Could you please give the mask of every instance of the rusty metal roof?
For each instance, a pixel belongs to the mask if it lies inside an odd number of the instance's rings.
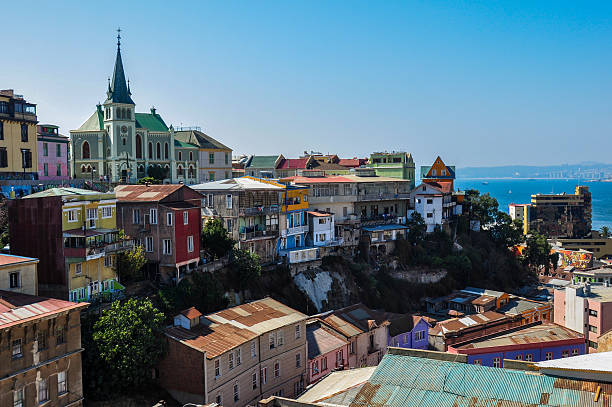
[[[181,188],[186,186],[179,184],[163,184],[161,185],[117,185],[114,190],[117,200],[121,202],[152,202],[159,201],[167,197]]]
[[[389,323],[388,319],[384,313],[373,311],[364,305],[359,303],[334,311],[322,320],[340,333],[348,338],[371,330]]]
[[[396,407],[539,407],[610,407],[611,384],[562,379],[530,372],[497,368],[394,354],[386,354],[369,380],[363,386],[350,405],[352,407]],[[601,390],[598,402],[594,401],[598,386]]]
[[[85,308],[90,304],[86,303],[77,303],[56,299],[35,296],[8,291],[0,290],[0,330],[29,321],[45,318],[58,313],[68,311],[72,309]]]
[[[485,325],[493,321],[499,321],[505,319],[509,319],[509,317],[505,315],[492,311],[488,311],[483,313],[470,315],[460,318],[453,318],[443,321],[438,322],[436,326],[430,330],[430,333],[439,334],[445,334],[462,330],[474,326],[481,325]]]

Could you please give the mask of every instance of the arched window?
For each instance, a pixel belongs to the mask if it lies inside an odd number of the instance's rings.
[[[154,143],[150,142],[148,144],[148,155],[149,159],[152,159],[153,157],[153,144]]]
[[[192,161],[193,161],[193,152],[190,151],[189,154],[189,160]]]
[[[158,141],[156,144],[156,157],[157,159],[161,159],[161,145]]]
[[[188,171],[188,177],[190,178],[194,178],[194,170],[193,166],[190,165]]]
[[[136,137],[136,158],[142,158],[142,138],[140,134],[137,134]]]
[[[169,157],[169,144],[166,142],[164,146],[164,159],[168,159]]]
[[[91,173],[92,172],[92,168],[91,165],[88,165],[87,170],[88,173]]]
[[[184,172],[183,171],[183,167],[180,165],[179,164],[177,171],[177,175],[179,176],[183,176]]]
[[[88,142],[86,141],[84,141],[82,145],[82,159],[87,159],[91,158],[90,153],[90,147]]]
[[[85,165],[82,165],[81,170],[82,173],[85,173],[86,172],[86,168]]]
[[[182,153],[180,150],[178,153],[178,160],[181,161],[182,161]]]

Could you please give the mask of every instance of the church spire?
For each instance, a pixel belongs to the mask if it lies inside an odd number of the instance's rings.
[[[112,80],[110,84],[110,93],[107,100],[114,103],[119,103],[134,104],[134,103],[130,96],[130,92],[127,85],[122,62],[120,46],[121,44],[120,28],[117,28],[117,49],[116,60]]]

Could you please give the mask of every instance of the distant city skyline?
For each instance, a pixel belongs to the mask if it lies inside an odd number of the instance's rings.
[[[5,31],[13,34],[3,48],[8,52],[0,69],[1,89],[11,88],[38,106],[39,122],[59,125],[62,135],[78,127],[90,116],[94,103],[103,102],[115,59],[117,27],[121,27],[123,61],[138,112],[146,112],[153,104],[169,126],[196,126],[234,150],[234,154],[281,154],[293,158],[311,149],[344,157],[367,156],[374,151],[406,151],[413,154],[417,167],[431,164],[439,154],[447,164],[462,167],[509,165],[554,165],[587,161],[612,162],[611,80],[612,3],[580,4],[565,2],[471,2],[459,3],[406,1],[377,3],[363,1],[257,2],[184,2],[176,5],[160,2],[139,3],[107,1],[103,6],[91,3],[31,1],[27,9],[15,2],[3,5]]]

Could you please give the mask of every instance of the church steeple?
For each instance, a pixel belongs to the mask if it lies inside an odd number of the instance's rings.
[[[118,32],[117,41],[117,50],[115,66],[109,90],[107,93],[108,97],[107,101],[115,103],[119,103],[134,104],[133,100],[130,98],[131,93],[126,82],[122,61],[120,47],[121,43],[120,42],[121,38],[120,34],[121,30],[120,28],[116,31]]]

